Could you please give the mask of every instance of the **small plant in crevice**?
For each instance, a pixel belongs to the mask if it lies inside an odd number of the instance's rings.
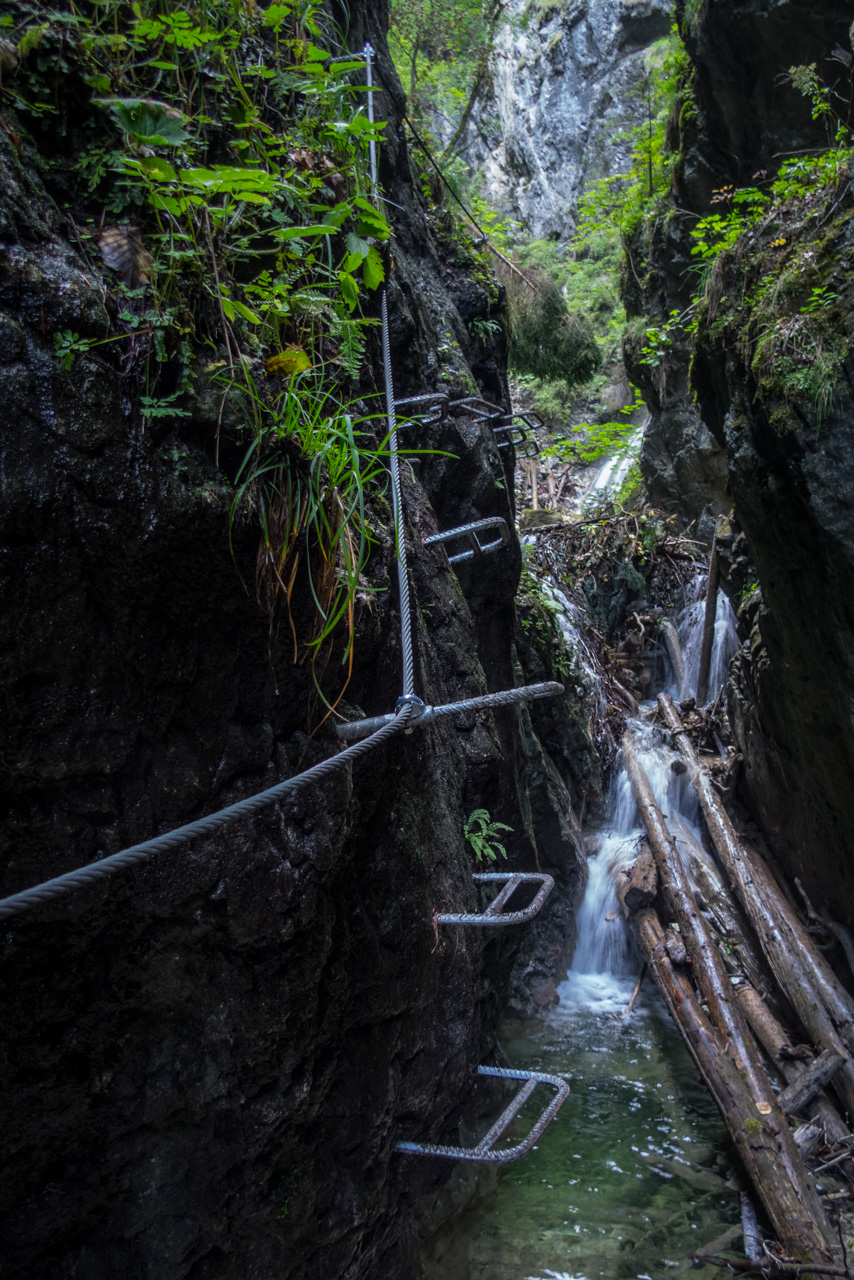
[[[40,153],[49,194],[66,209],[80,249],[103,265],[112,329],[104,338],[46,329],[61,367],[75,375],[75,363],[106,343],[119,343],[121,377],[140,430],[197,417],[194,387],[211,379],[221,392],[217,419],[239,425],[222,452],[215,408],[207,450],[234,490],[228,535],[250,516],[260,528],[255,587],[274,634],[278,617],[288,617],[294,660],[310,660],[316,685],[340,632],[345,665],[351,666],[355,599],[371,549],[366,497],[382,502],[387,445],[372,413],[351,393],[364,371],[374,294],[384,280],[391,229],[369,173],[369,144],[380,144],[385,125],[367,120],[363,58],[337,55],[348,41],[321,0],[290,0],[262,5],[191,0],[177,8],[155,0],[102,0],[83,6],[43,0],[10,0],[0,26],[15,39],[14,65],[0,86],[5,106],[15,109]],[[303,597],[298,624],[291,613],[295,590]]]
[[[493,819],[487,809],[475,809],[464,822],[463,834],[473,851],[477,862],[496,862],[499,852],[505,860],[507,856],[506,850],[498,837],[501,831],[513,832],[513,827]]]

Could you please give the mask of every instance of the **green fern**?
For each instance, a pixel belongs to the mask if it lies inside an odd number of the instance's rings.
[[[471,847],[479,864],[483,861],[492,862],[496,861],[499,852],[506,859],[507,853],[503,844],[496,838],[499,831],[513,831],[512,827],[501,822],[493,821],[487,809],[476,809],[469,815],[464,825],[464,835]]]

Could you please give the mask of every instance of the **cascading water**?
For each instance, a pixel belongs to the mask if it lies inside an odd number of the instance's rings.
[[[677,617],[676,624],[685,665],[686,689],[680,690],[671,684],[669,692],[679,698],[696,696],[704,625],[706,574],[698,574],[688,593],[689,601]],[[710,699],[723,686],[730,661],[738,646],[735,615],[728,596],[720,590],[717,595],[715,622],[709,681]]]
[[[560,1003],[543,1024],[506,1026],[502,1042],[513,1064],[569,1076],[572,1095],[530,1156],[504,1170],[496,1189],[432,1239],[424,1257],[427,1280],[657,1280],[689,1271],[708,1280],[720,1273],[711,1267],[693,1269],[693,1254],[712,1254],[729,1247],[740,1234],[739,1209],[730,1174],[730,1148],[725,1128],[651,982],[644,984],[630,1019],[624,1015],[641,966],[616,898],[617,871],[633,862],[642,833],[627,773],[619,768],[610,792],[607,819],[587,834],[592,847],[587,885],[577,918],[577,943],[570,972],[559,990]],[[673,751],[656,743],[651,728],[639,720],[630,725],[660,808],[693,826],[697,819],[694,797]],[[689,603],[679,621],[687,660],[693,663],[688,678],[696,683],[704,602]],[[719,604],[710,690],[717,692],[731,652],[729,604]],[[576,620],[567,613],[565,627],[574,629]]]
[[[638,964],[617,898],[617,873],[634,862],[643,832],[639,824],[637,808],[626,771],[619,767],[610,792],[608,806],[609,816],[599,829],[591,832],[588,838],[599,847],[588,863],[588,882],[577,917],[577,942],[571,968],[559,991],[561,1002],[569,1007],[598,1007],[600,1012],[617,1011],[625,1006],[638,970]],[[628,726],[640,743],[640,755],[659,804],[666,812],[679,814],[692,824],[696,819],[696,807],[692,792],[685,786],[684,773],[673,771],[674,753],[654,743],[650,728],[638,720]]]

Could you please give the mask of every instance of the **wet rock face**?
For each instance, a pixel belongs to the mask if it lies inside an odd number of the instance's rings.
[[[576,810],[583,799],[566,759],[543,765],[543,748],[512,711],[459,717],[406,737],[258,817],[5,924],[2,963],[7,1005],[3,1082],[3,1276],[191,1280],[417,1277],[412,1203],[448,1173],[392,1154],[397,1136],[454,1139],[467,1110],[475,1064],[487,1056],[518,939],[490,940],[474,929],[434,935],[432,909],[477,907],[462,822],[480,805],[515,828],[508,844],[512,865],[531,868],[541,857],[525,791],[533,768],[554,768]],[[25,142],[22,158],[0,130],[0,381],[4,402],[0,649],[5,694],[0,755],[4,895],[255,793],[335,751],[329,723],[307,741],[311,681],[305,666],[291,666],[289,641],[277,645],[251,594],[258,531],[238,527],[232,559],[228,543],[229,488],[215,465],[216,397],[200,395],[192,421],[143,426],[119,361],[93,350],[64,371],[54,355],[54,334],[66,326],[86,338],[107,333],[111,281],[76,255]],[[498,513],[512,522],[510,481],[489,433],[450,425],[447,444],[464,462],[437,459],[404,469],[419,692],[438,703],[514,684],[512,599],[520,566],[515,544],[465,580],[419,538],[449,523]],[[402,393],[446,386],[456,367],[439,350],[446,330],[469,336],[447,290],[407,173],[401,134],[393,128],[383,162],[394,172],[400,246],[392,337]],[[371,517],[381,539],[367,572],[374,591],[360,601],[350,706],[371,715],[393,708],[400,684],[397,607],[387,510],[379,497]],[[393,91],[377,10],[352,6],[354,44],[371,37]],[[548,862],[575,866],[571,829],[563,842],[549,835]],[[294,598],[295,624],[306,628],[311,601]],[[566,716],[583,714],[579,702],[565,701]]]
[[[854,736],[850,711],[854,694],[854,631],[846,588],[854,568],[854,528],[850,500],[854,469],[850,354],[832,383],[831,408],[820,418],[810,397],[785,392],[773,369],[756,371],[744,358],[750,347],[746,334],[733,325],[714,335],[710,327],[701,328],[693,368],[703,414],[726,449],[734,510],[747,538],[762,598],[748,638],[734,663],[729,710],[739,748],[743,753],[745,795],[790,874],[799,876],[815,901],[828,903],[832,914],[850,920],[854,912],[854,864],[852,860]],[[854,244],[854,194],[844,187],[833,196],[834,219],[804,234],[803,249],[819,262],[821,284],[835,294],[835,331],[848,342],[854,326],[854,294],[847,274]],[[736,286],[737,263],[730,263],[724,285]]]
[[[751,186],[778,167],[781,156],[801,154],[827,145],[826,131],[812,119],[810,104],[787,83],[789,67],[814,62],[825,67],[835,43],[847,49],[850,15],[839,1],[805,5],[782,0],[719,0],[701,6],[696,29],[685,28],[685,40],[694,68],[691,112],[681,112],[678,139],[679,158],[674,177],[674,204],[683,214],[687,210],[702,216],[714,209],[713,192],[727,185]],[[625,355],[632,379],[642,387],[651,412],[640,465],[652,501],[688,521],[696,521],[701,538],[711,537],[715,517],[730,506],[722,441],[703,419],[686,375],[691,353],[687,344],[671,352],[661,366],[667,390],[654,386],[631,343]],[[654,270],[627,274],[625,298],[628,314],[645,315],[658,324],[674,310],[682,313],[696,288],[696,259],[691,257],[690,220],[684,216],[660,222],[652,231],[649,244],[633,246],[633,256]]]
[[[626,169],[630,147],[614,135],[635,126],[644,71],[643,50],[669,32],[671,5],[665,0],[574,0],[569,4],[545,6],[540,16],[516,0],[517,16],[529,15],[515,36],[506,28],[499,36],[492,93],[478,111],[465,143],[467,156],[484,171],[486,195],[492,202],[513,212],[533,235],[567,237],[573,224],[574,209],[586,183]]]
[[[837,0],[819,0],[805,4],[792,0],[719,0],[701,6],[701,16],[694,35],[686,31],[686,42],[695,67],[695,88],[699,114],[689,134],[684,163],[678,182],[680,205],[702,212],[709,208],[713,190],[730,181],[740,186],[752,185],[763,170],[776,170],[780,156],[795,155],[825,143],[821,128],[812,120],[809,103],[791,90],[786,75],[790,67],[822,62],[830,57],[835,44],[850,50],[848,33],[851,19],[849,8]]]

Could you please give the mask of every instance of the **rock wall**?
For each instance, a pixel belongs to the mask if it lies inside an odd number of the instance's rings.
[[[475,1066],[488,1055],[519,939],[471,930],[433,933],[432,910],[477,905],[462,822],[478,806],[511,825],[509,865],[556,867],[563,883],[545,928],[563,935],[578,871],[573,811],[597,771],[579,698],[570,690],[557,709],[460,716],[406,737],[252,820],[6,923],[1,965],[8,998],[3,1055],[2,1277],[218,1280],[410,1277],[419,1275],[413,1205],[447,1178],[447,1168],[393,1155],[398,1136],[453,1140],[471,1110]],[[111,279],[77,250],[23,122],[6,114],[0,134],[0,372],[4,401],[0,648],[5,696],[2,735],[2,893],[10,893],[252,794],[336,750],[329,723],[309,739],[311,680],[251,597],[258,533],[243,525],[228,549],[229,485],[216,465],[217,399],[202,386],[190,421],[143,422],[118,363],[93,350],[64,370],[54,354],[54,335],[67,327],[86,338],[107,335],[114,306]],[[420,694],[437,703],[516,683],[513,598],[521,561],[516,543],[458,579],[441,549],[423,549],[421,536],[483,514],[511,517],[512,480],[487,431],[451,422],[442,441],[458,458],[432,458],[403,469]],[[501,348],[474,351],[454,295],[475,315],[496,305],[440,262],[410,177],[399,119],[402,97],[384,47],[384,6],[351,6],[351,45],[376,44],[384,85],[377,113],[392,121],[381,174],[396,205],[392,343],[399,393],[470,386],[466,355],[491,396],[503,392]],[[387,712],[399,693],[398,628],[388,504],[377,495],[370,516],[379,537],[359,611],[349,714]],[[225,415],[221,448],[234,450],[233,422]],[[310,608],[306,596],[293,602],[298,627]]]
[[[846,595],[854,537],[848,510],[852,368],[849,354],[827,366],[825,399],[784,377],[786,352],[814,371],[823,349],[848,353],[853,323],[850,283],[852,197],[847,182],[812,199],[792,199],[771,225],[721,258],[701,299],[697,338],[677,344],[664,372],[696,402],[696,412],[726,457],[727,491],[753,560],[749,636],[734,663],[729,707],[737,743],[744,756],[743,797],[790,875],[799,875],[815,899],[850,921],[854,908],[851,771],[854,634]],[[835,46],[849,48],[850,13],[844,4],[761,3],[757,0],[713,0],[700,6],[697,26],[685,36],[694,66],[694,113],[683,113],[673,204],[700,216],[710,212],[713,191],[727,184],[750,185],[776,169],[782,155],[819,150],[828,143],[823,125],[812,120],[809,103],[784,82],[788,67],[813,62],[830,78],[837,74],[828,60]],[[655,227],[628,293],[633,311],[657,319],[685,306],[690,219],[669,219]],[[677,504],[693,481],[682,478],[667,457],[679,458],[686,432],[660,402],[643,458],[650,488]],[[777,307],[757,312],[755,291],[763,272],[777,287]],[[819,322],[807,310],[810,288],[827,288],[833,303]],[[802,343],[814,342],[813,358],[801,361]],[[693,467],[701,472],[707,447],[704,441]],[[654,406],[656,389],[645,388]]]
[[[484,196],[494,205],[512,212],[533,236],[565,238],[571,233],[579,197],[589,182],[627,169],[632,144],[616,135],[636,127],[645,77],[644,49],[670,31],[670,0],[570,0],[566,3],[529,4],[513,0],[516,22],[498,32],[491,93],[480,106],[466,136],[466,157],[484,172]]]

